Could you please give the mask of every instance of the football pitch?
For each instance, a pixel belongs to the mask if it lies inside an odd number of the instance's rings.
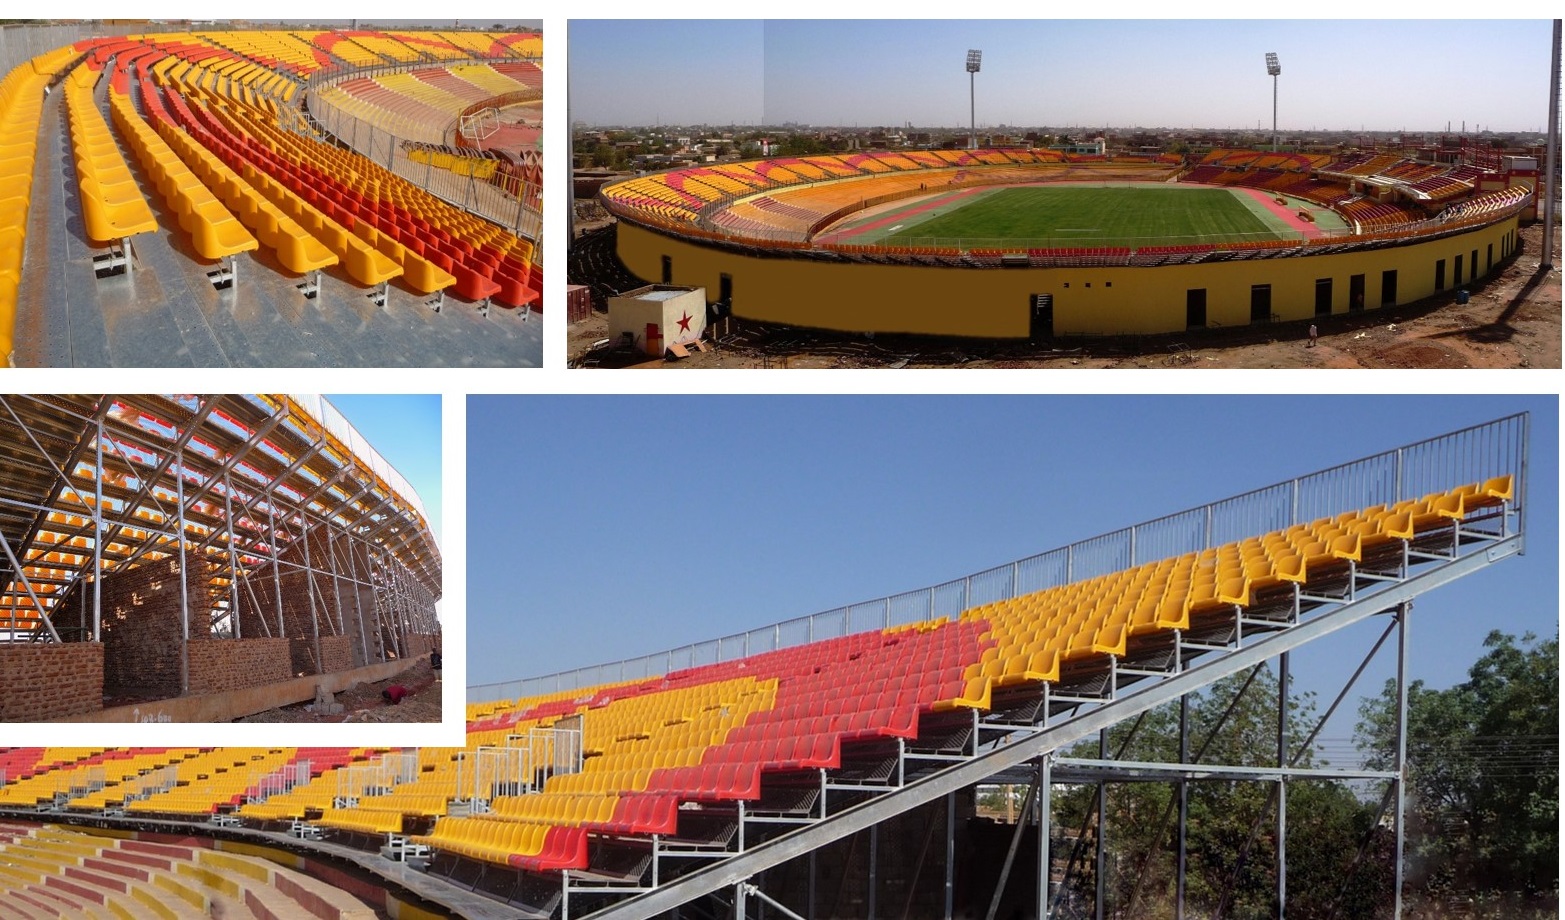
[[[1300,235],[1263,208],[1227,189],[1198,188],[1041,186],[999,188],[922,200],[881,216],[850,240],[861,244],[979,247],[1112,247],[1191,244],[1215,240],[1297,239]]]

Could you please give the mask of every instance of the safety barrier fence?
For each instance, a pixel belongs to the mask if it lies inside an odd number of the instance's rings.
[[[84,40],[135,34],[149,30],[145,25],[108,24],[91,21],[77,21],[51,24],[7,24],[0,28],[0,76],[36,56]]]
[[[422,126],[409,118],[396,122],[397,130],[352,115],[312,90],[348,79],[422,70],[434,65],[425,61],[336,71],[312,75],[295,99],[301,98],[316,124],[358,153],[389,170],[419,188],[459,208],[493,222],[535,243],[535,261],[541,258],[542,209],[528,202],[539,202],[539,191],[524,189],[520,195],[512,194],[499,185],[471,175],[461,175],[415,159],[410,153],[417,145],[444,144],[455,120],[439,125]],[[455,58],[453,62],[468,63],[527,60],[531,59],[507,58]]]
[[[958,615],[972,607],[1120,571],[1141,563],[1193,552],[1348,511],[1414,498],[1502,475],[1513,475],[1517,532],[1524,531],[1528,416],[1523,413],[1420,441],[1091,538],[933,586],[853,604],[719,638],[634,658],[531,678],[469,686],[469,703],[521,698],[607,683],[657,677],[675,670],[731,660],[844,635]]]

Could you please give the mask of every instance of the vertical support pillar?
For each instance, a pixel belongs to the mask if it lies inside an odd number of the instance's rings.
[[[1279,773],[1277,785],[1276,840],[1276,892],[1278,920],[1285,920],[1287,899],[1287,869],[1286,846],[1287,811],[1287,779]],[[1289,652],[1283,652],[1279,657],[1278,721],[1277,726],[1277,764],[1279,768],[1287,767],[1287,715],[1289,692]]]
[[[1038,799],[1037,834],[1037,883],[1035,916],[1041,920],[1049,920],[1050,910],[1052,802],[1051,755],[1045,754],[1039,758],[1037,767]]]
[[[307,515],[301,510],[299,514],[304,557],[304,569],[306,581],[306,591],[312,622],[312,638],[317,670],[317,674],[325,674],[326,670],[321,648],[319,623],[315,593],[315,572],[312,565],[309,544],[309,535]]]
[[[808,859],[808,869],[806,915],[807,920],[816,920],[815,908],[816,900],[817,865],[817,849],[812,848],[809,852]],[[949,920],[949,909],[946,918]]]
[[[953,920],[954,896],[955,825],[955,793],[948,793],[945,798],[946,814],[946,827],[944,877],[944,920]]]
[[[1396,687],[1397,698],[1395,771],[1397,775],[1395,801],[1394,903],[1393,919],[1401,919],[1404,875],[1405,822],[1405,786],[1407,775],[1406,753],[1408,697],[1407,671],[1409,615],[1413,606],[1409,601],[1399,605],[1396,615],[1398,624],[1398,641]]]
[[[175,463],[178,468],[175,475],[177,508],[177,536],[179,548],[179,568],[181,623],[180,669],[181,673],[181,695],[187,695],[189,691],[189,655],[188,644],[190,636],[187,557],[186,552],[186,538],[183,477],[184,469],[181,449],[176,451]]]
[[[103,499],[103,414],[100,410],[97,418],[96,427],[95,460],[94,547],[93,557],[92,640],[95,644],[101,642],[101,590],[102,568],[102,544],[105,532],[102,511]]]
[[[325,522],[329,566],[332,582],[334,603],[337,615],[337,635],[347,636],[341,596],[336,552],[333,543],[333,529],[332,524],[330,520]]]
[[[232,492],[229,474],[225,473],[223,478],[225,513],[225,522],[229,552],[230,584],[230,625],[233,638],[238,639],[242,638],[241,620],[239,612],[239,596],[238,592],[239,570],[234,542],[236,531],[232,508]]]
[[[271,551],[273,573],[275,609],[278,630],[277,638],[287,638],[285,630],[280,579],[280,570],[278,554],[277,527],[275,513],[275,508],[269,495],[267,501],[269,526],[268,531],[268,541]]]
[[[875,823],[869,829],[869,850],[868,854],[869,862],[867,906],[867,920],[876,920],[877,912],[877,898],[879,885],[878,868],[879,833],[880,823]]]
[[[1095,920],[1105,920],[1106,883],[1105,875],[1106,863],[1106,853],[1105,838],[1107,812],[1106,801],[1106,783],[1099,779],[1097,794],[1097,830],[1095,842],[1095,895],[1094,916]],[[1099,759],[1108,760],[1109,748],[1108,728],[1103,728],[1099,734]]]
[[[734,920],[746,920],[747,916],[747,909],[745,901],[745,883],[742,879],[734,885]]]
[[[353,587],[353,596],[357,621],[359,630],[364,664],[369,664],[370,660],[367,637],[365,629],[362,605],[362,585],[359,579],[355,554],[355,543],[350,533],[347,547],[350,572],[350,583]]]
[[[1187,859],[1188,791],[1188,776],[1182,775],[1178,782],[1178,809],[1177,830],[1175,920],[1184,920],[1184,905],[1186,893]],[[1180,701],[1179,732],[1179,758],[1182,765],[1189,764],[1189,695],[1182,695]]]
[[[1555,19],[1552,24],[1552,42],[1548,136],[1546,145],[1544,170],[1542,176],[1545,182],[1541,198],[1543,207],[1541,216],[1544,226],[1540,256],[1540,268],[1545,271],[1553,268],[1553,248],[1558,218],[1556,211],[1556,202],[1560,196],[1557,177],[1557,169],[1560,139],[1559,113],[1560,109],[1561,43],[1561,20]]]

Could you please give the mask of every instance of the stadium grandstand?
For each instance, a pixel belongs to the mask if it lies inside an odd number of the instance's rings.
[[[599,300],[617,291],[622,271],[646,282],[705,288],[713,314],[826,330],[1045,340],[1057,337],[1162,333],[1298,320],[1412,303],[1486,278],[1518,249],[1518,222],[1534,218],[1537,159],[1473,149],[1452,161],[1413,149],[1306,154],[1218,148],[1201,157],[1008,147],[964,150],[879,150],[686,166],[605,184],[597,198],[617,223],[601,232],[623,266],[594,270],[602,255],[571,263]],[[594,238],[581,247],[602,250],[606,241]]]
[[[1016,822],[1016,836],[1048,841],[1053,788],[1133,779],[1170,782],[1227,769],[1238,782],[1320,777],[1394,786],[1398,771],[1292,767],[1281,750],[1272,765],[1083,762],[1061,754],[1069,744],[1371,618],[1403,631],[1414,598],[1522,552],[1525,529],[1528,417],[1520,414],[1348,462],[930,587],[641,658],[469,690],[465,747],[417,749],[12,749],[0,806],[28,891],[66,888],[70,897],[125,901],[135,883],[107,878],[101,864],[146,847],[184,847],[159,858],[206,864],[207,852],[288,850],[284,862],[325,863],[321,876],[375,881],[371,905],[392,914],[410,900],[467,917],[858,916],[880,896],[918,917],[979,916],[981,892],[962,876],[975,870],[955,809],[970,813],[976,783],[1031,784],[1037,817]],[[1059,882],[1026,893],[1032,916],[1051,917]],[[845,873],[864,851],[843,849],[868,834],[869,875]],[[904,815],[918,818],[895,853],[887,829]],[[1064,863],[1048,844],[1034,848],[1042,868]],[[1278,895],[1284,905],[1285,858],[1278,853]],[[199,879],[217,889],[225,876],[215,870]],[[876,840],[886,839],[877,877]]]
[[[6,25],[0,48],[0,116],[5,125],[6,202],[0,239],[0,353],[17,366],[326,366],[540,365],[541,325],[525,321],[541,309],[540,160],[541,36],[535,31],[320,29],[291,24],[239,29],[168,23],[109,25]]]
[[[334,406],[319,396],[0,395],[0,585],[0,721],[225,721],[316,697],[318,685],[333,691],[398,674],[440,646],[435,606],[442,593],[441,556],[417,493]]]

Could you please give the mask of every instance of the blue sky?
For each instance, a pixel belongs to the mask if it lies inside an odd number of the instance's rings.
[[[1558,429],[1555,397],[1110,397],[524,396],[470,398],[468,406],[468,684],[482,684],[619,660],[944,581],[1109,531],[1520,410],[1532,410],[1529,552],[1419,599],[1413,630],[1413,675],[1440,687],[1461,681],[1490,628],[1555,635],[1558,615]],[[1295,652],[1293,668],[1301,687],[1330,691],[1346,679],[1380,627],[1375,625]],[[1392,671],[1386,656],[1359,685],[1372,692]]]
[[[977,124],[1251,128],[1272,122],[1272,82],[1265,74],[1264,53],[1275,50],[1281,58],[1277,119],[1282,130],[1368,129],[1430,131],[1481,125],[1504,131],[1545,128],[1550,37],[1547,21],[1030,20],[807,20],[685,21],[571,20],[569,27],[570,118],[591,124],[781,123],[791,121],[821,125],[882,125],[965,126],[969,120],[969,82],[963,65],[967,49],[984,51],[976,88]],[[1476,80],[1478,62],[1490,72]]]
[[[327,395],[328,399],[374,447],[415,489],[423,503],[430,527],[439,543],[442,532],[441,396],[437,395]]]

